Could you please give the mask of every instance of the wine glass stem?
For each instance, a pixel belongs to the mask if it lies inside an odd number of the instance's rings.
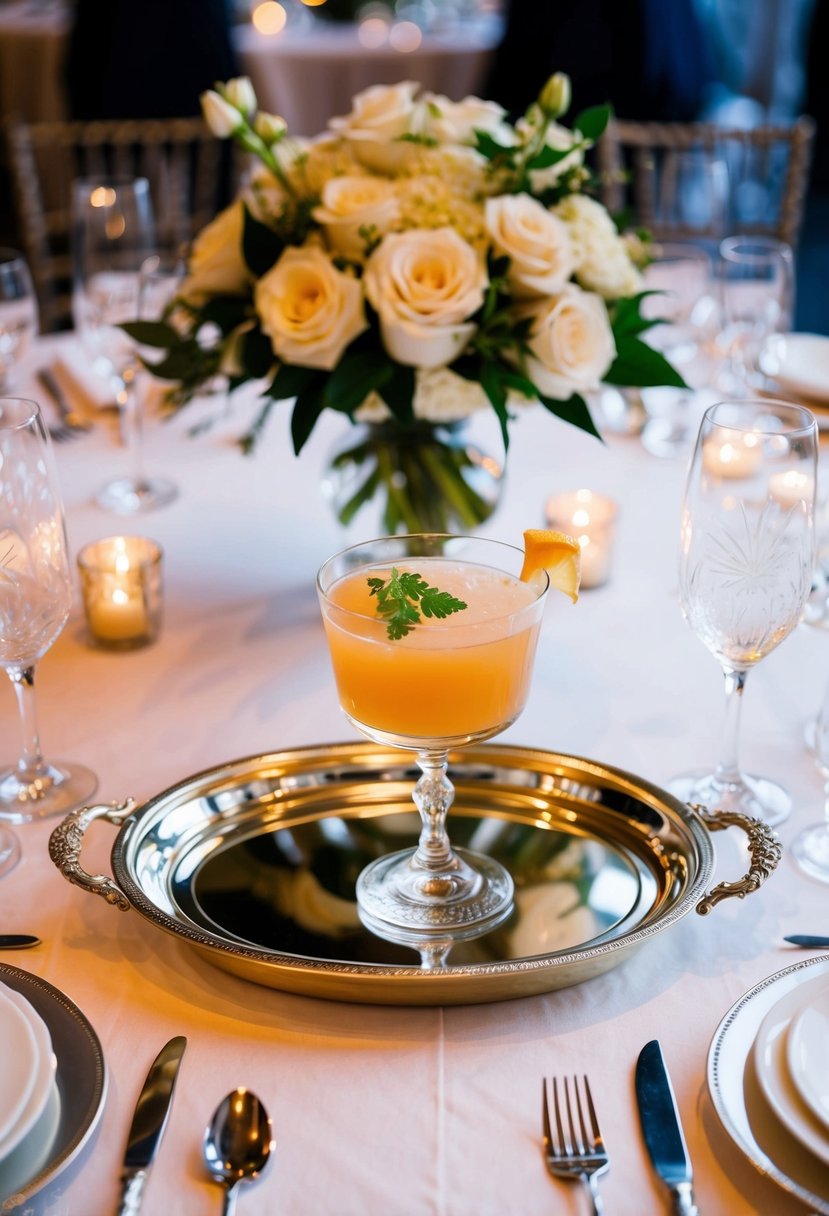
[[[23,734],[23,744],[22,751],[17,767],[18,776],[22,783],[30,786],[45,777],[46,770],[40,744],[37,721],[34,682],[35,665],[23,667],[13,667],[7,669],[17,699]]]
[[[747,672],[724,667],[725,685],[725,717],[723,729],[722,758],[716,769],[716,779],[724,784],[739,783],[741,779],[738,760],[739,739],[742,698]]]
[[[455,862],[446,828],[446,817],[454,797],[454,788],[447,775],[448,757],[446,751],[438,753],[418,753],[417,762],[422,771],[422,775],[415,786],[412,796],[420,814],[423,826],[413,861],[416,866],[435,871],[445,870]]]
[[[134,484],[141,486],[144,482],[143,439],[143,414],[136,381],[138,370],[132,363],[121,372],[122,389],[118,397],[122,413],[123,438],[132,458]]]

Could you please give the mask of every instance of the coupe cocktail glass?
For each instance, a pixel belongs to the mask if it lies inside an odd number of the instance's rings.
[[[501,922],[512,908],[513,882],[505,868],[488,857],[451,847],[445,821],[455,792],[447,775],[448,751],[497,735],[517,718],[525,705],[549,579],[543,572],[527,583],[519,580],[524,552],[504,543],[461,536],[422,534],[377,539],[346,549],[325,562],[318,573],[317,586],[341,707],[350,721],[372,741],[414,751],[422,774],[412,793],[423,824],[418,846],[377,859],[362,871],[357,882],[357,904],[364,923],[382,935],[392,928],[396,939],[422,943],[424,935],[472,937]],[[369,578],[387,580],[393,571],[418,573],[427,583],[462,600],[467,608],[443,619],[424,617],[407,635],[393,640],[370,592]]]

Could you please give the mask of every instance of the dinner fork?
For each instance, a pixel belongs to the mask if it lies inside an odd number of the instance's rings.
[[[597,1119],[587,1076],[584,1075],[581,1089],[577,1075],[572,1077],[572,1085],[566,1076],[560,1088],[557,1077],[552,1079],[555,1135],[551,1126],[546,1079],[542,1079],[542,1104],[543,1134],[546,1163],[550,1173],[557,1177],[580,1180],[586,1187],[591,1199],[593,1216],[602,1216],[604,1210],[598,1188],[598,1177],[609,1169],[609,1160]]]

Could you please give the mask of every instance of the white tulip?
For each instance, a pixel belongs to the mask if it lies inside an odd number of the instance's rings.
[[[200,99],[203,116],[212,133],[219,138],[228,138],[245,125],[245,119],[238,109],[213,90],[207,90],[201,94]]]

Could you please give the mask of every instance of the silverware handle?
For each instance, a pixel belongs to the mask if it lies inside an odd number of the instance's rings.
[[[673,1210],[674,1216],[699,1216],[699,1210],[695,1202],[691,1183],[681,1183],[672,1189]]]
[[[141,1205],[143,1191],[147,1176],[147,1171],[142,1169],[121,1177],[122,1189],[116,1216],[137,1216]]]
[[[719,882],[696,905],[696,913],[706,915],[722,900],[731,897],[743,898],[758,889],[774,871],[782,855],[782,848],[777,834],[762,820],[736,812],[716,810],[712,811],[698,804],[690,804],[710,832],[718,831],[733,826],[741,828],[747,835],[747,845],[751,861],[748,872],[736,882]]]
[[[604,1208],[598,1185],[598,1178],[593,1175],[586,1177],[592,1203],[592,1216],[604,1216]]]
[[[104,817],[115,826],[121,826],[124,820],[132,811],[135,805],[131,798],[120,804],[101,804],[80,808],[69,813],[66,817],[53,831],[49,840],[49,857],[69,882],[100,896],[123,911],[130,910],[131,904],[112,877],[90,874],[80,865],[80,854],[86,830],[95,819]]]
[[[236,1188],[237,1183],[234,1183],[226,1189],[224,1193],[222,1212],[222,1216],[234,1216],[236,1209],[236,1199],[237,1195]]]

